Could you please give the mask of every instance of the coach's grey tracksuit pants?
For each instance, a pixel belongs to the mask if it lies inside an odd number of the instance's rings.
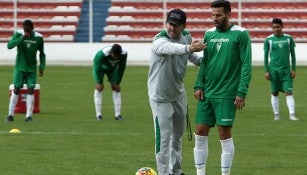
[[[151,109],[153,114],[155,131],[155,142],[156,159],[158,175],[167,175],[172,174],[176,175],[182,173],[182,138],[184,130],[187,110],[187,105],[186,96],[184,96],[176,101],[167,103],[150,100]]]

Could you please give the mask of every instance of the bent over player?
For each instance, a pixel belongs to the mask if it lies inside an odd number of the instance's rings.
[[[104,87],[103,80],[105,74],[107,77],[109,82],[110,82],[113,93],[112,96],[114,105],[115,115],[115,120],[122,120],[124,119],[121,114],[121,90],[120,83],[122,79],[126,67],[127,57],[127,51],[123,49],[119,44],[115,44],[112,46],[108,46],[99,50],[96,54],[94,58],[93,65],[93,72],[94,80],[96,84],[94,94],[94,101],[96,114],[96,118],[98,121],[102,120],[102,113],[101,108],[103,100],[103,94],[102,94]]]
[[[23,86],[23,84],[26,84],[28,89],[26,101],[26,122],[32,121],[33,108],[34,102],[34,89],[36,84],[37,78],[37,62],[36,55],[38,50],[40,52],[39,57],[40,61],[39,72],[39,76],[42,76],[44,72],[46,61],[46,56],[44,52],[44,45],[43,36],[39,33],[34,30],[34,26],[31,20],[26,19],[23,23],[23,29],[16,31],[8,43],[6,48],[11,49],[17,46],[17,53],[16,60],[14,68],[14,90],[11,95],[10,100],[8,114],[6,121],[10,122],[14,120],[14,113],[15,107],[17,103],[20,90]]]

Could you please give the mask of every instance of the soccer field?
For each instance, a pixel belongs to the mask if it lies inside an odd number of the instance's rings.
[[[34,121],[30,123],[24,122],[25,114],[15,114],[15,122],[9,123],[4,122],[7,114],[9,99],[9,86],[12,82],[13,66],[1,66],[0,82],[0,112],[1,116],[0,127],[0,173],[7,175],[117,175],[133,175],[140,167],[147,166],[156,169],[154,154],[154,137],[152,116],[148,102],[147,89],[147,66],[128,66],[122,82],[122,113],[126,120],[122,121],[114,121],[114,114],[111,89],[109,84],[105,83],[103,107],[104,120],[100,122],[95,121],[93,98],[94,83],[92,76],[92,68],[88,66],[47,66],[44,77],[38,77],[38,82],[41,86],[40,93],[40,113],[33,116]],[[270,102],[270,93],[269,82],[264,79],[263,67],[254,67],[252,80],[247,98],[247,105],[245,109],[237,112],[236,122],[233,129],[236,152],[233,165],[232,174],[237,175],[306,175],[307,155],[307,125],[305,117],[307,113],[306,102],[307,93],[306,88],[307,67],[297,67],[297,76],[294,82],[294,96],[296,104],[296,111],[299,121],[293,122],[288,119],[288,112],[284,95],[280,93],[280,109],[282,117],[280,121],[274,121]],[[209,175],[220,175],[220,145],[216,128],[212,128],[209,138],[209,156],[207,164],[207,171]],[[189,65],[185,81],[189,104],[190,120],[193,132],[196,101],[193,97],[193,85],[197,74],[198,68]],[[193,155],[194,140],[189,142],[187,131],[183,139],[183,164],[184,172],[188,175],[195,174]],[[21,130],[21,134],[9,134],[9,131],[14,128]]]

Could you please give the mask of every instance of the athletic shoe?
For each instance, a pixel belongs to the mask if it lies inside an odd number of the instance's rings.
[[[115,120],[126,120],[120,115],[119,115],[115,117]]]
[[[297,121],[299,119],[295,117],[297,116],[292,115],[288,118],[293,121]]]
[[[96,117],[97,122],[98,121],[101,121],[102,120],[102,116],[100,115]]]
[[[8,122],[12,122],[14,119],[15,118],[11,115],[9,115],[6,120]]]
[[[274,120],[276,120],[274,121],[280,120],[280,115],[279,114],[275,114]]]
[[[27,117],[26,116],[25,122],[32,122],[33,120],[31,116]]]
[[[182,175],[186,175],[183,173],[179,174]],[[173,174],[168,174],[171,175],[175,175]]]

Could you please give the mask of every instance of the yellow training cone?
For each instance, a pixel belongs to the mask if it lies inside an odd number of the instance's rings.
[[[18,129],[13,129],[8,133],[20,133],[22,132]]]

